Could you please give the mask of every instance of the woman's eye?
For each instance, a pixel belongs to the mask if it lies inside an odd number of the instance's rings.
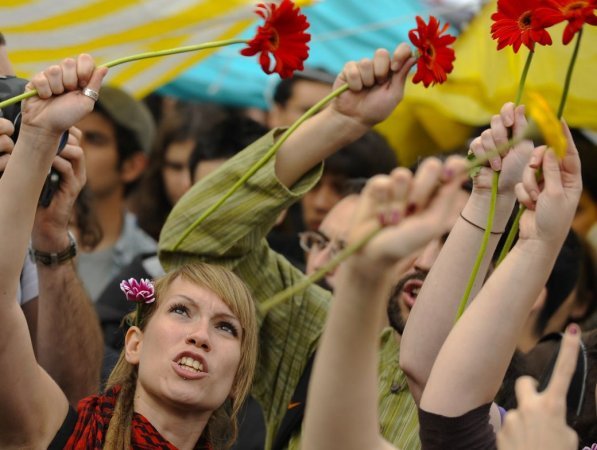
[[[232,324],[228,322],[223,322],[218,325],[218,329],[219,328],[233,336],[237,336],[238,332],[235,326]]]
[[[188,315],[189,311],[187,307],[181,304],[174,304],[176,305],[172,305],[169,309],[169,312],[172,312],[176,314],[189,316]]]

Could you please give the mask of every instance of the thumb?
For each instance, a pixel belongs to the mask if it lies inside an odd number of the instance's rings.
[[[390,91],[395,95],[402,95],[404,90],[405,83],[410,70],[415,63],[417,58],[410,57],[401,67],[398,71],[393,73],[392,78],[391,76]]]
[[[94,71],[86,87],[94,90],[99,92],[103,80],[108,72],[108,67],[97,67]]]
[[[562,174],[564,187],[581,189],[582,184],[581,173],[581,164],[579,154],[569,128],[566,123],[562,120],[562,128],[567,142],[566,153],[562,161]]]

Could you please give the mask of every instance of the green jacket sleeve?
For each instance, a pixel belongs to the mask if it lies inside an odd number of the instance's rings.
[[[289,190],[278,181],[275,175],[273,158],[183,241],[179,248],[173,249],[179,237],[196,218],[230,188],[273,144],[277,131],[272,131],[230,160],[218,170],[197,184],[178,202],[165,223],[159,242],[160,260],[166,269],[195,260],[223,265],[233,270],[248,285],[256,302],[260,303],[302,279],[304,275],[283,257],[270,249],[265,238],[280,212],[297,200],[317,182],[323,167],[316,167]],[[253,394],[262,405],[268,426],[276,429],[286,410],[296,385],[321,333],[331,294],[316,286],[312,286],[259,319],[260,325],[260,355],[254,383]]]

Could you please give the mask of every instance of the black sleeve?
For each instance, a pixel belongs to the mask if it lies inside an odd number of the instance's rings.
[[[474,409],[458,417],[446,417],[419,409],[419,421],[422,450],[448,449],[453,450],[497,450],[496,437],[490,422],[490,410],[491,404],[489,403]]]
[[[78,416],[77,412],[69,405],[69,409],[63,423],[48,447],[48,450],[63,450],[67,443],[69,438],[73,434],[77,422]]]

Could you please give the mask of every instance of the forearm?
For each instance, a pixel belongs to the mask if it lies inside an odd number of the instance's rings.
[[[286,187],[290,187],[310,170],[338,150],[361,137],[369,128],[336,112],[332,108],[327,108],[320,113],[309,119],[293,132],[277,153],[275,165],[275,172],[277,177]]]
[[[548,277],[560,247],[537,240],[524,240],[519,242],[490,278],[466,313],[455,326],[437,358],[421,401],[422,408],[428,411],[450,416],[460,415],[478,406],[492,401],[498,390],[531,307],[536,300]]]
[[[489,211],[489,196],[473,193],[462,212],[462,216],[481,227],[475,227],[461,217],[459,217],[426,279],[409,316],[406,328],[401,343],[400,364],[407,375],[415,401],[419,401],[438,353],[453,326],[457,311],[468,281],[482,241]],[[483,260],[470,296],[471,300],[482,285],[493,254],[501,236],[500,234],[491,234]],[[497,203],[493,231],[500,232],[504,230],[514,204],[514,195],[501,196]],[[427,326],[432,323],[432,327]]]
[[[52,137],[58,138],[48,134],[22,133],[9,160],[5,171],[0,181],[0,229],[11,238],[3,239],[0,245],[0,254],[4,256],[0,261],[0,274],[14,286],[15,294],[21,265],[14,262],[24,260],[34,219],[35,209],[45,176],[48,171],[54,155],[47,150],[53,143]],[[13,294],[10,301],[14,301]],[[4,289],[8,288],[5,282]]]
[[[81,398],[98,392],[103,350],[103,341],[99,324],[94,308],[77,275],[73,260],[60,265],[50,267],[37,263],[39,282],[39,295],[37,343],[38,362],[60,386],[71,404],[75,405]]]
[[[392,285],[387,277],[376,280],[364,278],[346,266],[341,268],[338,285],[319,347],[310,384],[302,447],[312,449],[326,449],[337,448],[348,449],[378,448],[381,441],[377,413],[378,379],[377,375],[379,335],[385,315],[385,301]]]

